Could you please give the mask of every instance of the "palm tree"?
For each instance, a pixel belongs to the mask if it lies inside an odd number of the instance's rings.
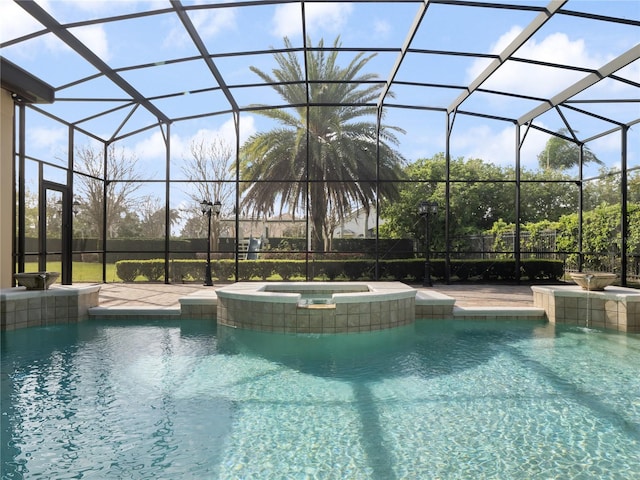
[[[540,167],[544,170],[554,169],[561,170],[566,170],[579,165],[580,161],[580,148],[578,144],[569,141],[562,137],[570,137],[569,129],[563,128],[557,131],[558,136],[551,136],[547,142],[543,151],[538,154],[538,162]],[[598,159],[586,145],[583,149],[583,163],[595,163],[602,166],[605,163]]]
[[[312,228],[312,244],[315,251],[324,251],[324,242],[330,230],[329,216],[341,218],[358,207],[362,207],[368,212],[377,197],[391,199],[397,195],[397,184],[393,181],[401,178],[404,161],[402,156],[390,146],[399,144],[395,132],[404,132],[396,127],[380,126],[379,154],[377,148],[376,123],[360,118],[369,116],[376,119],[377,109],[375,103],[380,94],[382,84],[372,82],[378,76],[360,72],[374,55],[357,54],[345,69],[337,65],[339,38],[334,41],[334,50],[325,53],[322,41],[307,54],[306,75],[289,41],[285,38],[285,50],[273,54],[279,66],[270,75],[252,66],[251,70],[274,88],[293,110],[275,109],[258,110],[259,113],[279,122],[281,126],[270,131],[255,134],[246,141],[241,150],[241,178],[256,180],[244,187],[243,206],[251,210],[267,214],[272,213],[277,202],[281,212],[287,207],[293,213],[307,209]],[[309,80],[308,86],[304,81],[307,76]]]

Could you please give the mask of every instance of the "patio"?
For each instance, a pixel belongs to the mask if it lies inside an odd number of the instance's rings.
[[[134,284],[111,283],[101,285],[100,294],[100,307],[137,307],[160,308],[179,307],[179,299],[191,295],[216,289],[222,286],[207,287],[197,284],[158,284],[146,283]],[[533,295],[530,285],[457,285],[437,285],[431,289],[415,286],[420,291],[426,291],[431,290],[455,298],[455,306],[468,307],[533,307]]]

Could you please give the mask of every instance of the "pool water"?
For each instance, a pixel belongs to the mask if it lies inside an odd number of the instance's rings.
[[[2,332],[2,478],[163,479],[485,479],[627,479],[640,478],[640,337],[542,323],[423,321],[398,329],[352,335],[298,336],[217,328],[201,321],[143,323],[87,322],[78,325]]]

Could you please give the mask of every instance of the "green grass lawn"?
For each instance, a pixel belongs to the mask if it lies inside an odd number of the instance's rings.
[[[98,263],[77,262],[73,262],[72,283],[102,283],[102,265]],[[115,264],[107,264],[106,269],[106,279],[107,283],[119,283],[123,281],[117,276]],[[61,266],[60,262],[47,262],[47,271],[61,272]],[[29,262],[25,264],[25,272],[38,272],[38,262]],[[272,275],[266,280],[271,281],[283,281],[279,275]],[[138,276],[135,281],[138,282],[149,282],[144,276]],[[292,277],[290,281],[304,281],[305,277]],[[319,277],[315,280],[327,280],[323,277]],[[57,283],[61,283],[61,278],[58,278]],[[220,281],[216,276],[215,281]]]
[[[73,274],[72,283],[102,283],[102,266],[100,263],[78,262],[73,262]],[[109,283],[119,283],[123,281],[117,276],[115,264],[111,263],[106,265],[106,281]],[[47,271],[61,272],[61,266],[60,262],[49,262],[47,265]],[[25,272],[34,272],[38,271],[38,262],[29,262],[25,264]],[[628,286],[632,288],[640,288],[640,282],[632,281],[628,281]],[[271,275],[266,281],[282,281],[282,278],[278,275]],[[300,277],[295,277],[290,279],[292,281],[302,281],[306,278]],[[140,276],[134,281],[147,282],[145,277]],[[569,283],[573,282],[567,274],[563,280]],[[327,280],[323,277],[319,277],[314,280]],[[57,283],[62,281],[59,277]],[[216,278],[217,282],[221,280]]]
[[[98,263],[73,262],[72,271],[72,279],[73,283],[102,283],[102,264]],[[106,264],[106,282],[122,282],[116,274],[115,264]],[[47,271],[61,272],[61,266],[60,262],[47,262]],[[37,262],[25,263],[25,272],[35,272],[39,270]],[[59,277],[57,283],[60,283],[61,279]]]

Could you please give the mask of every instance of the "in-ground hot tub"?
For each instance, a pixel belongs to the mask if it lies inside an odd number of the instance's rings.
[[[238,328],[288,333],[352,333],[386,329],[413,323],[415,319],[415,290],[400,282],[272,282],[267,283],[239,282],[217,290],[217,324]]]

